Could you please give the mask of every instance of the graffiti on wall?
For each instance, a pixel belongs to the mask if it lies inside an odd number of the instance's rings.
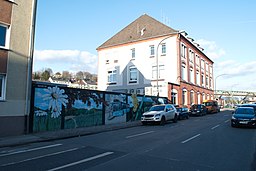
[[[41,87],[35,88],[34,106],[33,127],[33,132],[45,131],[63,129],[70,128],[74,128],[98,125],[102,125],[102,114],[103,94],[91,91],[79,91],[76,89],[68,89],[60,88],[56,86],[52,87]]]
[[[31,132],[49,131],[63,129],[67,129],[84,127],[101,125],[105,124],[122,123],[138,120],[140,120],[142,113],[148,111],[151,106],[156,104],[167,103],[165,98],[150,96],[146,96],[133,94],[115,93],[92,90],[70,88],[66,87],[62,87],[55,84],[41,84],[33,84],[33,95],[31,109],[32,112],[30,116],[32,123],[30,128]]]

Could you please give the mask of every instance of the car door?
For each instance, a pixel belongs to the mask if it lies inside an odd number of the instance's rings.
[[[165,111],[166,115],[166,120],[170,120],[171,118],[171,112],[170,105],[166,105],[166,113]]]
[[[175,106],[170,105],[170,120],[173,119],[174,119],[176,111],[177,110],[173,107]]]

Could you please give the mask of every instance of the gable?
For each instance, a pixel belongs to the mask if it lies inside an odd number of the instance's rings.
[[[146,14],[144,14],[123,29],[115,35],[98,47],[97,50],[109,47],[128,43],[147,39],[161,36],[176,32],[179,30],[175,30],[149,16]]]

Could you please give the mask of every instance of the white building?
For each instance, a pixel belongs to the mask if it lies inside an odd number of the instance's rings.
[[[189,105],[193,103],[200,103],[205,99],[209,99],[213,98],[213,62],[203,53],[203,49],[197,44],[196,44],[192,38],[188,38],[186,33],[171,28],[145,14],[144,14],[97,48],[98,52],[98,89],[101,90],[113,91],[152,95],[158,95],[167,97],[174,103],[181,105]]]

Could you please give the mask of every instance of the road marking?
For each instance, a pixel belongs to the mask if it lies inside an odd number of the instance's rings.
[[[225,123],[229,122],[229,120],[226,120]]]
[[[0,157],[14,155],[14,154],[18,154],[28,152],[39,150],[49,148],[58,147],[56,146],[60,146],[63,144],[52,144],[54,145],[50,145],[41,147],[34,148],[32,149],[22,150],[18,151],[6,154],[4,154],[0,155]]]
[[[128,138],[126,139],[131,138],[143,135],[149,134],[154,132],[156,131],[148,131],[150,132],[146,132],[142,133],[129,136],[125,137]]]
[[[186,140],[181,142],[182,143],[184,144],[185,143],[196,138],[200,136],[202,134],[198,134]]]
[[[48,170],[49,171],[54,171],[59,170],[72,166],[86,162],[99,158],[109,155],[113,154],[115,152],[106,152],[101,154],[88,158],[75,162],[68,164],[55,168]]]
[[[217,125],[211,128],[212,130],[220,126],[221,125]]]
[[[56,155],[61,154],[68,152],[74,151],[79,149],[78,148],[74,148],[72,149],[62,151],[49,154],[44,155],[31,158],[23,160],[16,162],[9,163],[1,165],[1,167],[12,165],[21,163],[33,160],[40,159],[42,158]]]

